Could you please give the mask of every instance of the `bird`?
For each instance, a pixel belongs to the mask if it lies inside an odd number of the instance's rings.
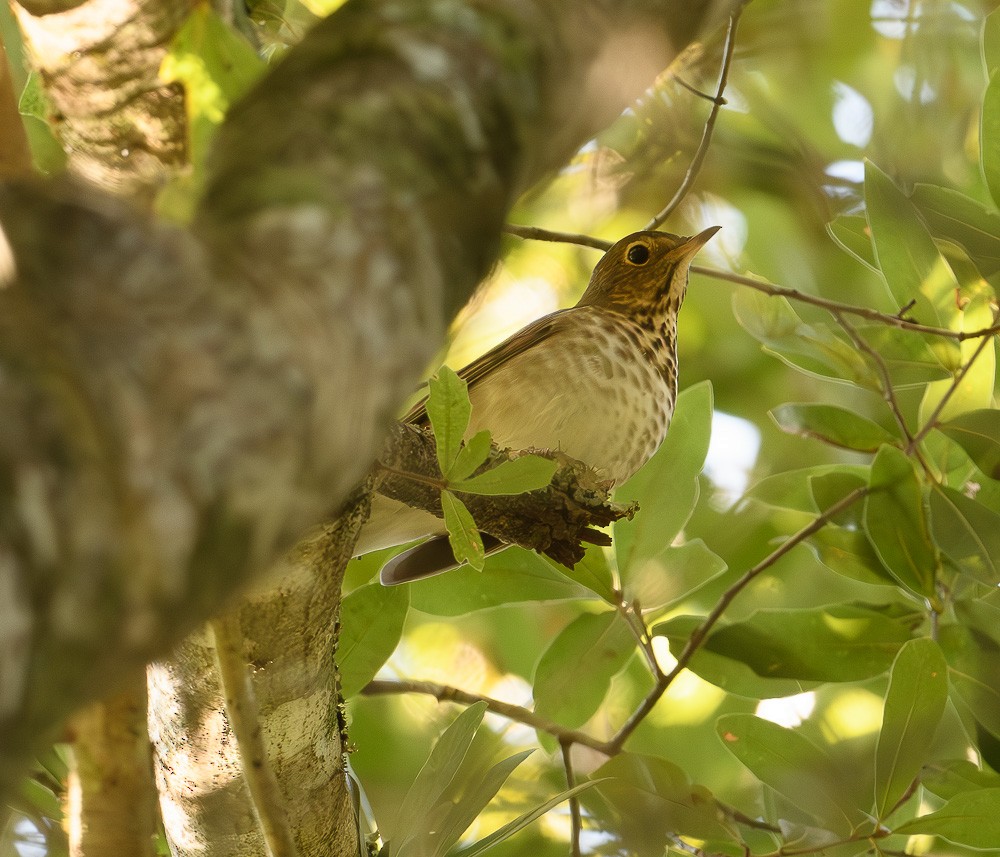
[[[654,455],[666,436],[676,400],[678,379],[677,318],[687,289],[690,264],[698,252],[721,227],[713,226],[689,238],[662,231],[642,231],[629,234],[611,246],[595,267],[587,288],[575,306],[548,314],[520,330],[457,373],[467,382],[472,411],[469,433],[489,429],[498,448],[556,449],[591,466],[610,487],[623,483]],[[362,529],[353,555],[428,537],[424,542],[390,559],[380,572],[381,584],[393,585],[416,580],[457,567],[441,518],[375,493],[369,519]],[[403,417],[404,423],[428,424],[424,398]],[[506,547],[496,539],[486,538],[488,550]]]

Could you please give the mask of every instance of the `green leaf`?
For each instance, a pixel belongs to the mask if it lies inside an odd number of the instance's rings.
[[[869,471],[867,467],[854,465],[830,464],[798,469],[775,474],[759,481],[746,492],[747,497],[776,509],[787,509],[814,515],[823,510],[817,506],[813,487],[815,479],[835,474],[851,476],[868,481]]]
[[[429,838],[433,844],[432,857],[443,857],[448,850],[458,842],[465,831],[489,804],[516,768],[535,751],[529,749],[516,754],[497,763],[474,781],[471,786],[461,797],[457,799],[441,823]],[[419,852],[421,856],[428,852],[423,850]]]
[[[829,569],[847,578],[867,584],[897,586],[897,582],[885,569],[864,533],[859,530],[849,529],[828,525],[810,537],[808,544],[814,550],[819,561]]]
[[[945,659],[936,643],[928,637],[909,641],[900,649],[892,667],[875,758],[875,803],[877,815],[880,820],[889,815],[919,774],[943,714],[948,694],[948,674]]]
[[[960,793],[947,802],[940,810],[909,821],[894,829],[893,833],[906,835],[923,834],[938,836],[955,844],[977,849],[995,850],[1000,839],[1000,788],[992,788]]]
[[[980,151],[981,167],[988,188],[995,204],[1000,200],[1000,153],[996,144],[1000,137],[1000,76],[996,69],[991,69],[989,82],[983,95],[980,126]]]
[[[688,664],[688,668],[701,678],[733,695],[756,699],[787,697],[814,688],[818,683],[788,679],[762,678],[745,663],[707,650],[703,647],[698,649]],[[694,630],[703,621],[700,616],[681,615],[656,625],[650,630],[654,636],[663,636],[668,640],[671,652],[675,657],[679,657]]]
[[[887,175],[870,162],[866,162],[865,181],[865,198],[867,215],[879,266],[888,287],[899,309],[915,300],[911,314],[924,324],[944,326],[954,307],[954,297],[958,284],[950,267],[937,248],[911,202]]]
[[[471,418],[471,404],[468,397],[468,384],[449,367],[443,365],[428,383],[429,391],[426,408],[436,442],[438,462],[443,475],[448,478],[457,458]]]
[[[610,566],[604,548],[599,545],[591,544],[586,547],[584,558],[571,569],[556,563],[551,559],[545,558],[561,575],[580,584],[613,606],[617,605],[621,596],[616,594]]]
[[[933,533],[938,544],[961,571],[988,585],[997,586],[1000,582],[1000,516],[976,501],[947,486],[934,485],[930,495],[930,508]]]
[[[671,835],[683,835],[706,839],[720,838],[733,839],[735,831],[726,826],[711,793],[702,786],[692,784],[683,770],[661,757],[624,752],[608,760],[595,771],[595,776],[604,778],[597,790],[616,810],[621,820],[621,829],[614,831],[622,836],[627,853],[664,853],[663,848]]]
[[[459,482],[466,479],[488,459],[491,447],[491,433],[485,429],[476,434],[466,443],[461,448],[448,474],[449,481]]]
[[[878,381],[864,355],[827,325],[809,325],[802,321],[785,298],[769,296],[751,289],[734,291],[732,302],[737,321],[753,336],[763,343],[766,350],[790,366],[812,376],[850,382],[871,389],[878,389]]]
[[[810,486],[817,509],[825,511],[842,502],[849,496],[866,488],[868,480],[857,473],[839,470],[825,474],[810,477]],[[831,518],[832,523],[842,527],[861,528],[864,508],[860,502],[852,503]]]
[[[192,162],[198,167],[202,165],[216,127],[224,118],[229,106],[245,94],[265,70],[264,63],[247,41],[221,19],[208,4],[197,4],[186,21],[177,32],[161,65],[160,76],[165,83],[179,82],[184,86],[189,125]]]
[[[865,814],[851,803],[838,787],[842,776],[826,753],[799,733],[749,714],[731,714],[720,717],[715,726],[727,749],[760,780],[786,798],[795,806],[841,833],[850,833]]]
[[[874,272],[879,273],[866,218],[860,215],[842,215],[826,225],[826,229],[831,238],[846,252]]]
[[[711,384],[703,382],[682,391],[678,397],[669,432],[664,442],[650,461],[616,491],[615,498],[618,503],[639,502],[640,510],[632,520],[618,520],[613,527],[615,551],[619,571],[625,581],[641,561],[660,553],[672,542],[688,520],[696,505],[698,494],[698,478],[706,458],[711,432],[713,397]]]
[[[990,409],[981,409],[961,414],[938,426],[938,429],[961,446],[983,473],[995,479],[1000,479],[1000,410]]]
[[[788,403],[771,410],[770,415],[784,432],[815,438],[837,447],[867,452],[875,452],[881,444],[894,441],[893,435],[877,424],[863,416],[837,406],[822,404],[798,404]]]
[[[912,463],[902,451],[890,446],[883,446],[876,456],[871,468],[870,485],[871,493],[866,497],[864,510],[865,530],[873,547],[886,568],[901,584],[917,594],[937,602],[935,586],[940,569],[939,552],[931,536],[920,481]]]
[[[612,678],[623,668],[636,647],[636,641],[627,623],[616,610],[601,613],[581,615],[567,626],[553,641],[541,657],[535,670],[534,689],[535,708],[538,713],[569,727],[582,726],[598,709],[606,696]]]
[[[922,785],[940,798],[947,800],[958,794],[988,788],[1000,788],[1000,775],[992,771],[981,769],[966,759],[958,759],[945,762],[933,763],[927,766],[921,778]]]
[[[461,562],[467,562],[469,566],[477,571],[482,571],[485,561],[485,551],[481,537],[470,512],[461,500],[449,491],[445,490],[441,495],[444,522],[447,528],[449,540],[455,559]]]
[[[929,382],[951,378],[960,361],[961,353],[957,342],[880,324],[859,326],[856,331],[868,345],[881,356],[890,372],[893,388],[898,390],[922,386]]]
[[[1000,14],[995,10],[984,18],[981,42],[982,57],[987,77],[991,76],[1000,66]]]
[[[337,651],[337,662],[343,695],[347,698],[355,695],[371,680],[393,652],[401,636],[409,604],[409,587],[385,587],[376,582],[355,589],[343,599],[341,610],[341,631]]]
[[[493,468],[470,478],[450,483],[451,490],[465,493],[487,495],[513,495],[542,489],[549,485],[558,467],[557,462],[537,455],[525,455],[503,462]]]
[[[448,573],[420,581],[419,585],[409,587],[412,607],[425,613],[440,616],[455,616],[464,615],[480,610],[522,602],[546,603],[573,600],[585,600],[591,597],[590,592],[558,573],[546,559],[535,552],[512,546],[487,557],[483,571],[479,572],[466,565]]]
[[[934,185],[917,183],[914,187],[911,199],[921,213],[935,235],[949,240],[962,247],[984,277],[988,277],[1000,271],[1000,212],[953,189]]]
[[[403,854],[408,841],[418,839],[427,829],[427,817],[439,802],[459,771],[467,755],[487,709],[486,702],[478,702],[465,709],[441,735],[404,798],[394,823],[384,825],[390,829],[389,839],[396,846],[392,851],[398,855]]]
[[[511,837],[548,812],[557,805],[590,789],[602,781],[591,780],[559,793],[539,806],[523,814],[469,847],[458,852],[457,857],[477,857],[495,845]]]
[[[717,628],[704,643],[705,650],[744,662],[760,676],[815,681],[854,681],[872,677],[888,670],[897,651],[912,636],[907,625],[878,611],[861,606],[846,604],[807,609],[773,609],[757,611],[746,620]]]
[[[709,549],[702,540],[697,539],[678,546],[669,546],[654,557],[649,558],[632,567],[624,586],[624,597],[627,602],[637,602],[644,611],[661,610],[689,597],[725,572],[727,566],[724,560]]]
[[[958,388],[950,396],[936,419],[947,420],[978,409],[990,407],[992,401],[995,378],[996,350],[991,346],[982,351],[961,379]],[[989,327],[993,321],[993,313],[990,304],[993,298],[984,295],[973,298],[964,309],[953,316],[951,327],[958,330],[972,332]],[[954,378],[929,383],[919,408],[919,421],[922,426],[926,424],[940,403],[955,384]],[[980,340],[971,338],[959,344],[962,364],[969,364],[980,344]]]
[[[959,625],[946,625],[939,630],[939,642],[947,660],[951,685],[979,723],[995,736],[1000,737],[1000,687],[997,683],[997,677],[1000,673],[1000,645],[984,635]]]

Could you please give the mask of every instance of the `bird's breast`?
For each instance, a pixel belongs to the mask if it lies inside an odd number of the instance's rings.
[[[588,313],[579,324],[526,348],[470,387],[473,429],[489,428],[498,445],[518,449],[530,447],[558,449],[593,466],[600,476],[617,484],[628,478],[651,457],[664,439],[673,409],[676,386],[676,354],[663,354],[673,340],[663,341],[624,319]]]

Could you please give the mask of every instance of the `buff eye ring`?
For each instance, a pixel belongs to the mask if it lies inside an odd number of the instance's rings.
[[[648,247],[644,244],[640,242],[636,242],[627,248],[626,255],[627,260],[632,264],[639,266],[647,263],[650,257],[650,252]]]

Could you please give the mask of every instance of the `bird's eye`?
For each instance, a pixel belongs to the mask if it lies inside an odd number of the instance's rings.
[[[629,247],[626,252],[626,257],[629,262],[636,265],[643,265],[650,259],[650,252],[648,248],[645,244],[636,242]]]

